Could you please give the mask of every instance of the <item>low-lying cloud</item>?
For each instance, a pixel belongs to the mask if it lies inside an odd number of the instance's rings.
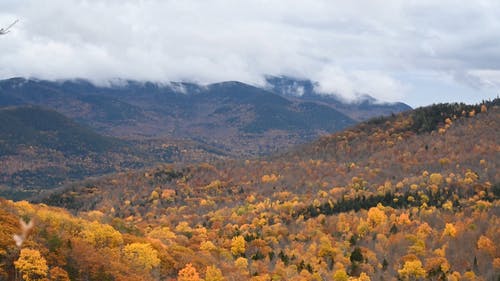
[[[320,91],[336,93],[348,100],[364,94],[388,101],[400,100],[418,91],[419,87],[410,77],[426,72],[431,77],[455,77],[455,82],[477,88],[499,89],[500,81],[500,36],[500,2],[491,0],[465,2],[457,5],[455,1],[341,1],[316,0],[310,1],[288,0],[267,1],[213,0],[202,1],[190,0],[177,1],[147,0],[143,1],[125,0],[46,0],[4,0],[0,5],[0,25],[7,25],[18,17],[20,21],[9,34],[0,37],[0,79],[16,76],[35,77],[45,79],[86,78],[98,83],[116,78],[159,81],[193,81],[204,83],[231,80],[263,85],[265,75],[286,75],[312,79],[318,82]]]

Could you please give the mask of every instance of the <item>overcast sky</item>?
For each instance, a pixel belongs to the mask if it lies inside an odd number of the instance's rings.
[[[46,79],[85,78],[101,83],[114,78],[160,81],[193,81],[201,83],[236,80],[258,85],[263,85],[263,75],[286,75],[319,81],[319,90],[338,94],[348,99],[361,94],[368,94],[385,101],[403,101],[413,106],[450,101],[476,102],[496,97],[500,92],[500,0],[453,1],[439,0],[398,1],[384,0],[348,1],[316,0],[180,0],[176,1],[166,0],[0,0],[0,26],[7,26],[16,19],[20,20],[7,35],[0,36],[0,79],[18,76]]]

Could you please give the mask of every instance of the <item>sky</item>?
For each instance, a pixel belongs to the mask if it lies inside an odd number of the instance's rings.
[[[159,82],[187,81],[205,84],[223,81],[236,80],[260,86],[265,85],[264,75],[282,75],[310,79],[317,82],[317,91],[336,94],[349,100],[368,94],[382,101],[403,101],[414,107],[441,102],[461,102],[474,103],[500,95],[500,0],[457,1],[441,0],[377,0],[355,1],[313,0],[62,0],[0,0],[0,26],[5,27],[15,20],[19,21],[8,34],[0,36],[0,79],[23,77],[54,80],[59,79],[86,78],[98,84],[104,84],[113,79],[128,79]]]

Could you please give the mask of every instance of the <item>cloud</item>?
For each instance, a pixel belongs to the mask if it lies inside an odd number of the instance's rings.
[[[460,73],[480,76],[483,82],[477,83],[467,80],[455,80],[481,89],[487,85],[484,71],[498,71],[500,58],[500,31],[499,2],[492,0],[467,2],[457,5],[455,1],[430,1],[407,2],[391,0],[356,1],[300,0],[253,1],[233,0],[182,1],[164,0],[46,0],[4,0],[0,5],[0,26],[17,18],[21,20],[8,36],[0,36],[0,79],[15,76],[29,76],[48,79],[72,78],[79,77],[102,83],[110,79],[119,78],[165,82],[185,80],[206,83],[227,80],[236,80],[260,85],[264,83],[263,75],[288,75],[317,80],[322,91],[338,93],[346,99],[352,99],[362,94],[369,94],[384,101],[401,99],[419,87],[406,78],[418,73]]]
[[[492,88],[499,93],[500,93],[500,70],[487,69],[483,69],[481,70],[472,70],[468,71],[465,75],[468,79],[472,80],[472,81],[471,85],[473,82],[479,88],[487,87]]]
[[[398,101],[402,98],[407,86],[404,85],[399,81],[386,74],[376,71],[371,71],[359,70],[348,72],[337,67],[328,66],[312,76],[312,79],[316,81],[322,81],[317,88],[318,91],[324,93],[335,93],[346,100],[352,100],[368,94],[384,101]]]

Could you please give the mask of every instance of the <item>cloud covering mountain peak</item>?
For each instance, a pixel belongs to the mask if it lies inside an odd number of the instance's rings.
[[[20,17],[19,22],[9,35],[1,38],[0,66],[0,79],[18,76],[54,79],[79,77],[101,82],[116,78],[164,82],[171,81],[193,81],[206,84],[219,81],[235,80],[263,86],[266,74],[309,78],[317,82],[322,92],[334,92],[348,100],[367,93],[381,100],[392,101],[411,98],[428,91],[424,84],[435,89],[444,88],[459,94],[465,101],[472,96],[494,96],[500,84],[499,74],[500,42],[498,36],[500,3],[487,0],[456,5],[453,1],[421,1],[417,2],[375,1],[336,2],[319,0],[313,1],[229,1],[223,0],[201,1],[190,0],[182,1],[103,1],[51,0],[42,2],[33,0],[22,1],[6,0],[1,3],[0,21],[5,23]],[[431,92],[429,98],[436,97]]]

